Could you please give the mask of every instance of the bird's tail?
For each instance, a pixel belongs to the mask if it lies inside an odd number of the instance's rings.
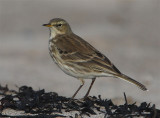
[[[119,74],[118,76],[117,74],[117,77],[126,81],[137,86],[138,87],[142,90],[144,91],[148,91],[148,90],[144,85],[133,79],[123,74]]]

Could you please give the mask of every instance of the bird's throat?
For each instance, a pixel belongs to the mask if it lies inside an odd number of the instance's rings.
[[[52,29],[50,29],[50,39],[49,37],[50,40],[56,37],[57,33]]]

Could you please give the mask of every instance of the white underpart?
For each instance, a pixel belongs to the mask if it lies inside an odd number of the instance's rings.
[[[50,38],[48,39],[51,39],[55,38],[57,34],[63,34],[55,28],[53,27],[51,27],[50,30]]]
[[[55,38],[56,34],[57,34],[55,30],[56,29],[52,27],[51,29],[50,27],[50,38],[48,39],[52,39]]]

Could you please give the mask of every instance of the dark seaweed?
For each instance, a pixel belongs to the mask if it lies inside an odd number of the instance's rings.
[[[101,113],[106,115],[103,117],[110,118],[128,118],[141,117],[139,116],[146,118],[160,118],[160,110],[156,109],[154,103],[152,106],[150,103],[142,102],[140,106],[138,106],[134,103],[132,104],[128,104],[126,96],[124,92],[124,104],[118,106],[113,104],[112,100],[102,99],[100,95],[99,94],[98,98],[94,96],[92,98],[91,96],[84,100],[76,99],[72,100],[71,98],[68,98],[61,96],[54,92],[50,92],[46,93],[44,89],[36,91],[34,90],[30,87],[24,86],[20,87],[18,92],[13,90],[9,90],[7,86],[5,87],[0,86],[0,94],[4,96],[0,101],[1,102],[0,109],[0,117],[8,117],[1,114],[1,113],[4,109],[9,108],[16,110],[22,110],[26,112],[26,113],[37,114],[34,116],[8,116],[11,117],[17,118],[24,117],[38,117],[42,118],[65,117],[63,114],[61,115],[57,114],[51,115],[51,113],[62,113],[62,109],[63,110],[67,112],[74,111],[78,111],[81,116],[85,115],[89,117],[92,115],[96,115],[97,110],[99,114]],[[8,92],[14,92],[14,94],[9,95],[5,94]],[[75,118],[76,116],[78,114],[75,114]],[[103,110],[100,108],[104,108]]]

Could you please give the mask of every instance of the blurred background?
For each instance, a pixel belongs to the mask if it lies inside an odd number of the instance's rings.
[[[109,58],[116,66],[120,71],[137,80],[147,86],[150,92],[145,92],[130,84],[118,79],[112,78],[98,78],[95,83],[91,91],[90,95],[98,96],[100,94],[104,98],[110,99],[123,98],[123,92],[134,101],[142,102],[145,101],[155,103],[159,109],[160,107],[160,39],[160,0],[81,0],[79,1],[71,0],[0,0],[0,84],[4,86],[4,85],[8,84],[9,88],[18,89],[14,86],[20,86],[24,85],[31,86],[36,90],[44,88],[47,91],[54,91],[63,96],[71,97],[80,84],[80,81],[63,73],[53,62],[49,54],[48,49],[49,29],[41,25],[45,23],[48,23],[50,19],[59,17],[64,19],[69,22],[73,31],[86,40]],[[86,80],[84,88],[78,93],[77,98],[82,98],[85,94],[92,80]]]

